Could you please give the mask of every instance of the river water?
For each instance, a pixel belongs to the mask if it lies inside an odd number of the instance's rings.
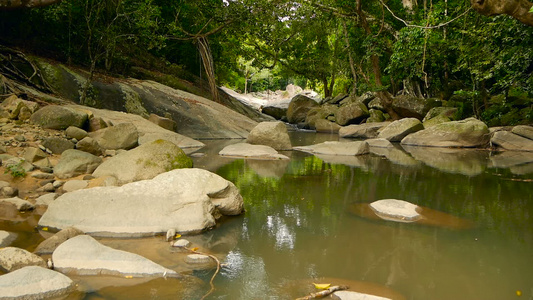
[[[226,145],[237,141],[206,141],[207,147],[200,150],[206,156],[194,158],[195,167],[208,169],[235,183],[243,196],[246,211],[243,215],[223,220],[217,228],[198,236],[186,238],[221,259],[222,269],[214,281],[216,290],[207,299],[295,299],[314,291],[313,282],[348,286],[353,290],[395,299],[424,300],[459,299],[472,300],[533,299],[533,153],[493,153],[483,150],[416,148],[380,150],[373,154],[356,157],[319,157],[295,151],[282,153],[292,157],[287,161],[263,161],[221,158],[216,153]],[[214,270],[184,270],[159,236],[151,239],[123,240],[101,240],[107,245],[139,253],[164,265],[192,275],[183,280],[119,281],[107,278],[93,279],[89,284],[85,278],[76,278],[84,291],[70,297],[85,299],[198,299],[209,290],[209,282]],[[368,209],[368,204],[379,199],[400,199],[422,206],[426,222],[401,223],[380,219]],[[308,145],[339,138],[334,134],[292,133],[293,146]],[[31,250],[39,239],[33,233],[28,235],[29,243],[18,243]],[[11,223],[11,229],[23,231],[31,226]],[[112,280],[115,286],[105,288]]]

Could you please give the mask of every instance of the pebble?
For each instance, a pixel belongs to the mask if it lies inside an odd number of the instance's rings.
[[[176,247],[185,248],[189,247],[191,244],[191,242],[185,239],[180,239],[172,243],[172,247]]]
[[[212,260],[209,256],[200,254],[190,254],[185,257],[185,262],[189,264],[207,264],[212,262]]]

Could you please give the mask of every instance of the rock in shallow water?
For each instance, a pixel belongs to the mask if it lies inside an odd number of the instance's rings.
[[[175,271],[165,268],[142,256],[124,251],[113,249],[101,244],[93,238],[87,235],[79,235],[64,242],[55,250],[52,256],[55,269],[65,273],[72,273],[80,275],[107,275],[130,276],[140,277],[149,276],[168,276],[177,277],[178,275]]]
[[[28,266],[5,275],[0,276],[0,299],[40,299],[63,296],[75,287],[72,280],[63,274],[45,268],[34,266]]]
[[[246,143],[235,143],[237,144],[228,145],[218,153],[222,156],[235,157],[239,157],[253,159],[289,159],[287,156],[280,154],[273,148],[269,146],[261,145],[254,145]]]
[[[384,219],[400,222],[414,222],[420,219],[421,215],[417,212],[418,206],[408,202],[402,200],[390,199],[385,199],[372,202],[370,206],[378,216]]]
[[[237,215],[243,211],[243,200],[234,184],[215,174],[201,169],[179,169],[161,174],[152,179],[132,183],[119,187],[100,187],[80,190],[64,194],[51,203],[48,209],[43,215],[39,222],[40,226],[60,229],[72,226],[92,235],[105,236],[148,236],[160,233],[166,233],[169,228],[175,228],[178,233],[197,233],[214,226],[216,218],[221,215]]]
[[[46,262],[40,257],[23,249],[14,247],[8,247],[0,249],[0,268],[9,272],[17,270],[27,266],[35,266],[46,267]]]

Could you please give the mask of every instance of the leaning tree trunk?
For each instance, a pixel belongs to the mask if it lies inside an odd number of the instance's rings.
[[[196,38],[196,43],[197,41],[199,51],[202,59],[202,63],[207,76],[208,81],[212,96],[213,101],[220,103],[216,82],[212,53],[207,39],[204,35]]]

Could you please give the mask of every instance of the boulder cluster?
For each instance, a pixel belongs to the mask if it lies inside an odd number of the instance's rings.
[[[11,96],[0,103],[0,160],[2,171],[0,183],[0,207],[4,216],[16,221],[26,211],[36,210],[42,216],[36,226],[45,233],[51,230],[61,230],[40,244],[33,253],[17,247],[8,247],[20,237],[17,233],[0,230],[0,255],[0,271],[8,273],[0,277],[0,298],[27,299],[62,296],[76,289],[76,284],[69,275],[106,275],[127,277],[181,277],[175,270],[167,268],[139,255],[111,248],[100,243],[92,236],[119,237],[132,237],[160,235],[170,232],[169,242],[179,234],[198,233],[213,227],[222,215],[237,215],[243,212],[243,201],[238,189],[232,183],[209,171],[192,168],[193,163],[186,153],[201,148],[204,144],[174,132],[176,125],[172,120],[153,115],[148,118],[127,114],[74,105],[45,105]],[[183,258],[183,264],[213,264],[211,257],[195,254]],[[172,248],[188,248],[192,244],[185,240],[171,244]]]

